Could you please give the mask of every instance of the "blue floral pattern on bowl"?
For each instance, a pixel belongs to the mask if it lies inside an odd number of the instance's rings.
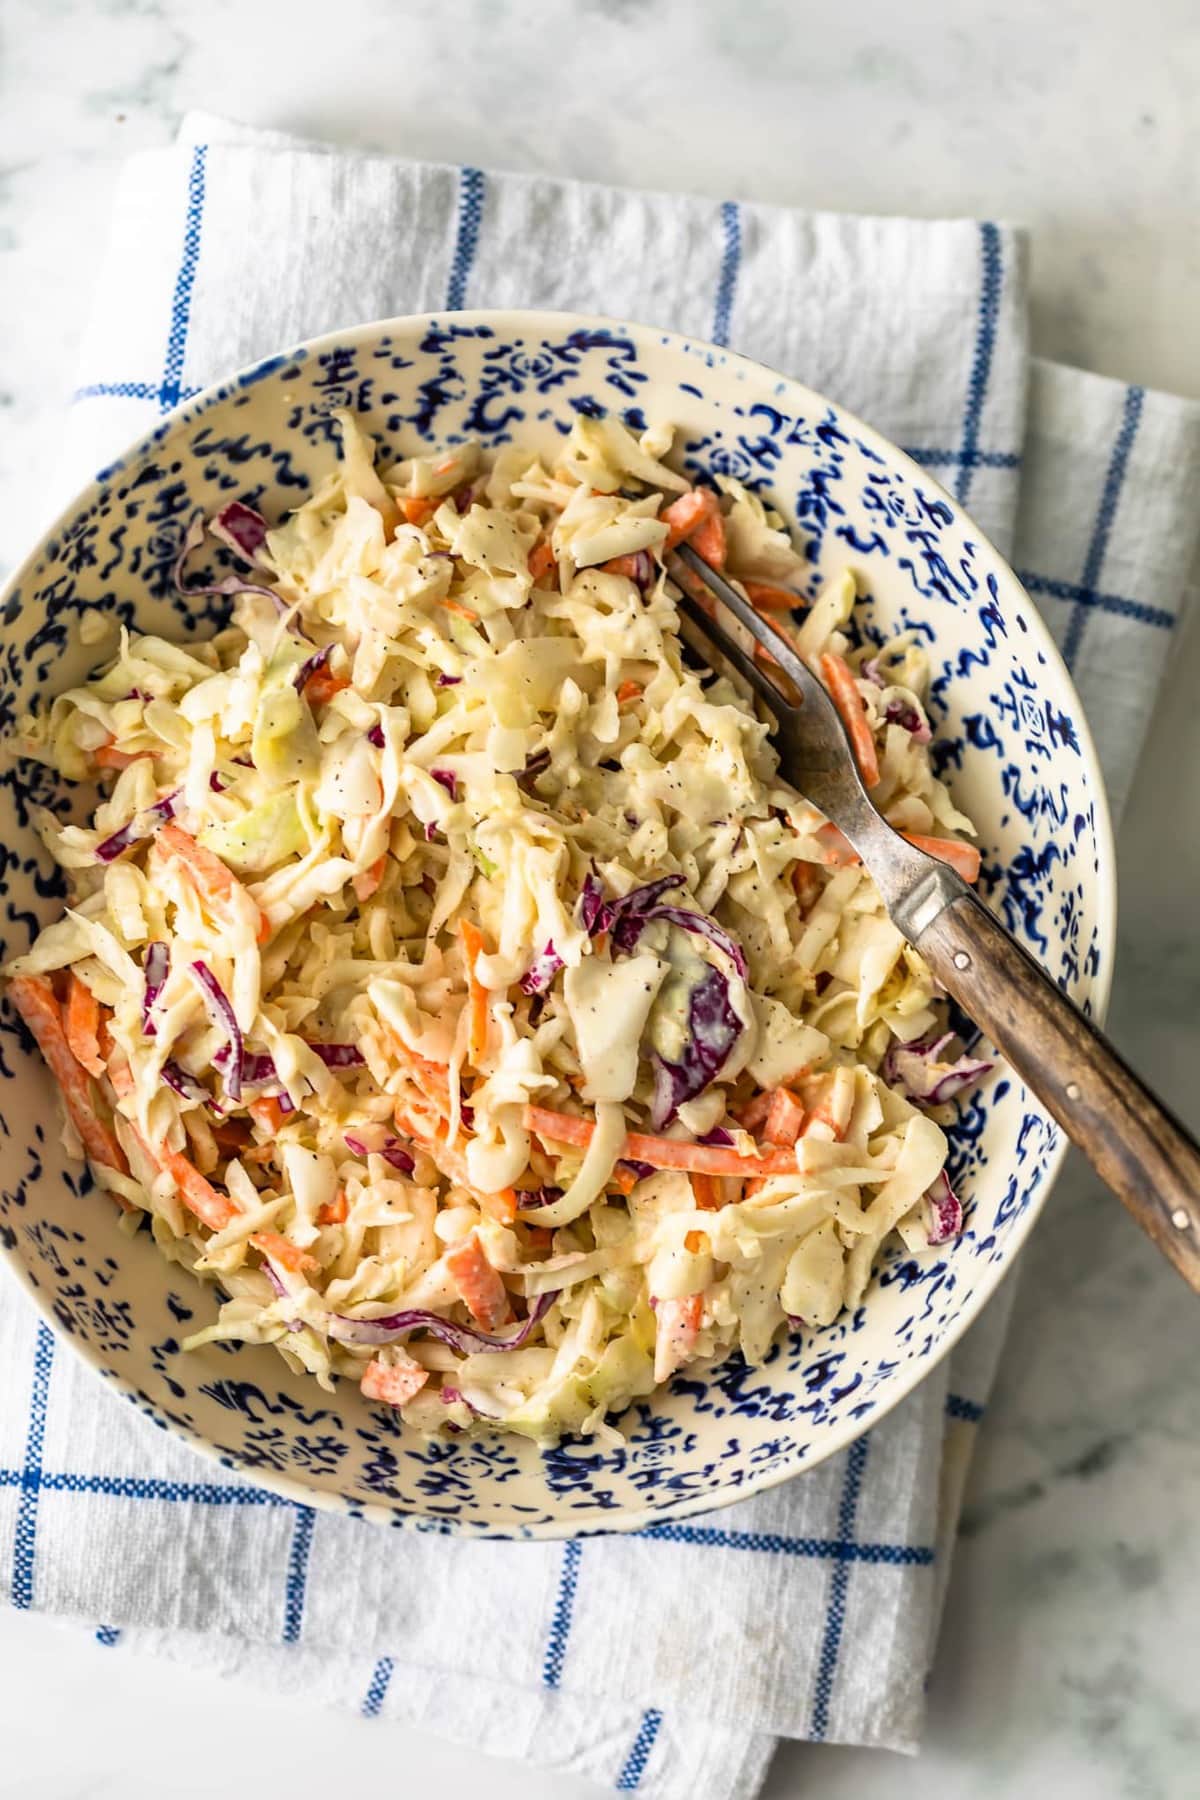
[[[1021,586],[970,520],[921,469],[838,406],[733,354],[646,328],[556,314],[451,314],[356,328],[260,363],[189,403],[99,477],[16,575],[0,604],[0,730],[81,675],[103,653],[80,642],[79,621],[100,609],[116,621],[183,637],[216,623],[209,603],[175,593],[170,573],[184,520],[236,496],[278,517],[307,493],[336,452],[335,408],[356,408],[388,456],[475,436],[490,450],[519,437],[549,450],[579,414],[615,414],[633,427],[671,420],[685,468],[694,475],[728,473],[769,495],[795,525],[811,565],[810,590],[850,564],[869,595],[864,629],[874,638],[912,629],[929,644],[939,765],[981,831],[984,894],[1075,1000],[1099,1010],[1107,993],[1114,921],[1113,853],[1098,765],[1070,679]],[[38,1305],[78,1352],[153,1419],[220,1460],[297,1499],[420,1529],[509,1536],[572,1535],[644,1525],[725,1504],[810,1467],[853,1439],[900,1399],[948,1349],[998,1283],[1042,1204],[1065,1145],[1017,1079],[1000,1070],[963,1107],[952,1140],[951,1174],[968,1202],[967,1229],[957,1242],[919,1257],[893,1249],[858,1309],[826,1328],[777,1341],[763,1365],[689,1369],[623,1419],[624,1444],[566,1441],[554,1449],[489,1435],[426,1443],[344,1382],[331,1397],[264,1348],[216,1345],[184,1355],[178,1339],[216,1307],[212,1290],[184,1284],[143,1233],[119,1235],[112,1204],[62,1152],[51,1080],[7,1006],[0,1021],[0,1128],[5,1136],[0,1241]],[[34,764],[0,771],[3,955],[17,954],[61,905],[61,886],[32,829],[35,808],[72,809],[78,798]]]

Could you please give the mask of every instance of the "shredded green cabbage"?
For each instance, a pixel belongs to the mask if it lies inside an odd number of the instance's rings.
[[[88,1105],[113,1131],[127,1167],[99,1170],[104,1186],[149,1215],[162,1251],[224,1290],[217,1322],[188,1340],[268,1342],[327,1388],[341,1375],[424,1431],[482,1421],[541,1438],[590,1430],[689,1361],[738,1348],[760,1359],[788,1315],[819,1327],[862,1298],[881,1247],[897,1229],[910,1250],[929,1243],[927,1192],[945,1163],[944,1110],[922,1111],[879,1073],[888,1046],[921,1038],[939,1016],[930,974],[887,917],[872,882],[818,812],[780,779],[768,729],[742,690],[685,662],[663,551],[690,484],[664,462],[671,433],[578,419],[552,468],[514,446],[487,463],[473,444],[377,468],[371,440],[343,413],[341,462],[313,498],[269,532],[257,591],[238,596],[230,627],[188,647],[125,631],[114,661],[22,725],[20,749],[73,779],[101,782],[91,825],[39,824],[71,887],[71,908],[6,969],[14,999],[42,996],[78,1051],[79,1015],[100,1008]],[[872,655],[849,639],[855,579],[843,569],[795,622],[801,654],[846,658],[880,762],[875,798],[896,827],[927,837],[970,832],[929,762],[924,649],[907,637]],[[723,477],[717,531],[730,578],[788,586],[805,573],[782,521],[757,495]],[[509,1349],[538,1296],[549,1309]],[[380,1323],[416,1312],[448,1328]],[[166,975],[150,996],[151,945]]]

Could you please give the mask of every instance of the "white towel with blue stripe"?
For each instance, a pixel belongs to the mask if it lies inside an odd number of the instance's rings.
[[[16,1605],[87,1623],[117,1653],[147,1651],[386,1719],[399,1719],[659,1800],[741,1800],[757,1791],[777,1737],[916,1749],[925,1683],[971,1443],[991,1385],[1009,1306],[1003,1290],[954,1354],[867,1437],[808,1476],[702,1520],[578,1544],[490,1544],[389,1532],[287,1503],[201,1461],[95,1385],[9,1286],[0,1295],[0,1590]],[[951,487],[1018,567],[1073,665],[1118,809],[1129,786],[1196,544],[1200,409],[1172,398],[1029,360],[1023,237],[995,224],[850,218],[607,189],[338,153],[193,117],[174,148],[136,156],[121,182],[110,255],[99,276],[68,439],[68,491],[188,393],[283,344],[361,319],[458,306],[554,307],[633,318],[716,340],[799,376],[868,417]]]

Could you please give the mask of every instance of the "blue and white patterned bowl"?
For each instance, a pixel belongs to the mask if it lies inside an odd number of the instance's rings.
[[[578,414],[613,412],[635,427],[672,420],[687,471],[731,474],[769,493],[807,544],[813,588],[850,563],[869,588],[868,632],[916,629],[930,644],[939,763],[982,833],[984,893],[1075,1000],[1100,1011],[1107,993],[1114,931],[1114,857],[1099,767],[1075,691],[1045,628],[1012,573],[947,494],[904,454],[829,401],[729,352],[646,328],[562,315],[512,312],[409,318],[345,331],[268,360],[188,403],[82,493],[14,578],[1,604],[0,729],[83,674],[99,653],[81,644],[78,623],[96,608],[141,628],[184,637],[215,622],[173,590],[170,566],[190,512],[238,496],[276,517],[301,500],[337,451],[332,409],[355,407],[390,456],[471,436],[493,448],[519,436],[550,451]],[[952,1175],[970,1205],[960,1240],[920,1259],[895,1249],[854,1315],[776,1345],[763,1366],[690,1371],[626,1416],[624,1447],[571,1442],[547,1451],[519,1439],[483,1438],[426,1444],[343,1382],[332,1399],[266,1349],[216,1345],[184,1355],[177,1339],[213,1314],[215,1296],[160,1259],[147,1234],[120,1235],[113,1206],[62,1153],[50,1076],[7,1009],[0,1025],[1,1237],[10,1262],[53,1326],[113,1387],[197,1448],[292,1498],[394,1523],[488,1535],[556,1536],[641,1526],[728,1503],[811,1467],[878,1421],[944,1356],[997,1285],[1043,1204],[1065,1144],[1017,1080],[1001,1072],[965,1103],[953,1140]],[[5,878],[4,955],[16,954],[61,905],[61,890],[32,830],[30,806],[79,804],[34,766],[23,764],[0,775],[0,850]]]

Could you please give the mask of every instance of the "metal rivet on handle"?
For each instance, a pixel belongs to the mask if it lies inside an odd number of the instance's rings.
[[[1066,1085],[1065,1092],[1068,1099],[1074,1102],[1080,1100],[1081,1090],[1078,1084],[1074,1082],[1070,1082]]]
[[[953,960],[955,967],[961,970],[969,968],[971,960],[968,953],[961,950],[954,954]]]
[[[1179,1208],[1174,1211],[1171,1216],[1171,1222],[1178,1230],[1184,1230],[1188,1228],[1191,1222],[1188,1214],[1185,1209]]]

